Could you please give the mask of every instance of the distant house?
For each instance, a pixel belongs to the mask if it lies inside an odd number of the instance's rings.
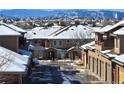
[[[23,45],[25,44],[26,40],[24,38],[24,34],[27,32],[23,30],[22,29],[17,27],[13,25],[8,24],[0,23],[0,45],[11,50],[18,52],[19,48]]]
[[[23,79],[23,78],[27,73],[29,63],[30,65],[29,58],[25,56],[23,56],[12,51],[7,49],[0,46],[0,83],[15,84],[22,83]]]
[[[53,55],[57,55],[57,58],[62,58],[63,53],[65,54],[69,48],[73,46],[77,46],[78,44],[80,45],[91,40],[92,39],[94,39],[94,35],[93,32],[95,31],[87,27],[80,25],[76,25],[78,26],[66,26],[68,27],[56,26],[49,27],[46,29],[37,30],[29,31],[27,33],[26,38],[31,41],[31,44],[35,46],[39,46],[43,49],[47,48],[58,49],[56,50],[58,51],[54,52],[48,50],[48,56],[51,52]],[[36,52],[42,51],[43,50],[40,50]]]

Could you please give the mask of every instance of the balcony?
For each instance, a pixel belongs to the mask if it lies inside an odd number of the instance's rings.
[[[111,49],[115,48],[114,47],[114,46],[113,42],[107,41],[99,42],[101,41],[95,41],[95,48],[100,51]]]

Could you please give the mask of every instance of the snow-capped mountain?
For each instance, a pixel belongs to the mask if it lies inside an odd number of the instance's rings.
[[[16,17],[20,18],[31,17],[52,17],[50,16],[55,17],[77,17],[75,16],[82,17],[92,17],[97,18],[95,17],[107,18],[105,17],[109,18],[107,17],[112,18],[124,18],[124,10],[122,9],[114,9],[106,10],[90,9],[69,9],[71,10],[67,9],[13,9],[9,10],[0,10],[0,15],[3,16]]]

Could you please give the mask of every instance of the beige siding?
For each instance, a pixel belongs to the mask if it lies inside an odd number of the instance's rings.
[[[124,42],[124,37],[123,36],[119,36],[119,37],[114,39],[114,51],[115,53],[120,54],[120,53],[124,53],[124,44],[123,43]],[[117,43],[118,43],[118,47],[116,47]],[[118,42],[116,42],[118,40]],[[118,39],[116,40],[116,39]]]
[[[95,58],[94,63],[94,73],[97,74],[97,60]]]
[[[116,67],[116,83],[119,83],[120,84],[124,82],[124,67],[117,64]]]
[[[102,60],[101,65],[101,79],[104,80],[104,62]]]
[[[18,50],[18,46],[19,48],[18,44],[19,45],[18,42],[19,44],[18,37],[10,36],[12,37],[4,36],[4,37],[0,37],[0,45],[13,51],[17,52]]]
[[[88,50],[88,56],[93,57],[94,57],[95,61],[94,59],[94,73],[101,78],[101,80],[105,81],[105,72],[103,71],[107,71],[107,80],[110,84],[111,82],[112,75],[111,72],[112,74],[111,68],[111,64],[112,62],[108,59],[104,57],[97,51],[94,52],[90,50]],[[105,68],[105,63],[108,64],[107,68]],[[93,65],[91,62],[90,68],[90,70],[92,65]],[[98,67],[97,64],[97,58],[98,60]],[[98,70],[98,75],[97,73]],[[92,70],[91,69],[91,71],[92,71]]]

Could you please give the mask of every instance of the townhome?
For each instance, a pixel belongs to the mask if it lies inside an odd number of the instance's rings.
[[[17,53],[7,49],[0,46],[0,83],[7,84],[16,84],[23,83],[23,77],[26,76],[28,70],[27,66],[28,68],[29,63],[30,63],[28,58],[25,56],[23,56]]]
[[[122,66],[123,60],[119,59],[119,58],[123,56],[124,51],[123,50],[123,37],[124,39],[123,33],[124,21],[122,21],[114,25],[110,25],[106,26],[99,30],[100,31],[95,32],[95,46],[89,45],[82,45],[88,50],[82,53],[86,56],[88,57],[84,58],[86,57],[82,57],[87,60],[86,62],[84,61],[86,68],[90,70],[94,74],[101,80],[105,81],[107,83],[123,83],[124,79],[123,76],[123,64]],[[84,51],[84,48],[83,49]]]
[[[18,52],[19,48],[19,37],[22,35],[18,32],[16,32],[16,31],[1,23],[0,26],[0,45],[4,47],[13,51]]]
[[[65,58],[66,53],[67,51],[70,47],[80,45],[84,43],[85,42],[87,42],[94,38],[94,35],[92,33],[95,31],[91,29],[82,25],[78,25],[76,26],[69,26],[65,27],[59,26],[53,26],[46,29],[43,29],[39,31],[33,30],[35,31],[29,31],[26,36],[27,36],[27,39],[31,41],[31,44],[38,47],[38,46],[42,48],[40,48],[40,54],[39,54],[39,50],[37,50],[38,53],[34,52],[36,53],[33,55],[38,55],[37,57],[40,57],[41,56],[43,52],[41,52],[42,51],[46,51],[43,53],[48,53],[46,54],[45,55],[46,58],[50,58],[50,55],[52,55],[56,58]]]
[[[123,45],[124,35],[124,27],[120,29],[115,31],[114,33],[113,31],[114,43],[114,50],[104,54],[105,55],[109,55],[110,56],[111,54],[112,58],[111,60],[112,62],[112,83],[124,83],[124,65],[123,67],[124,63],[124,58],[123,60],[124,54],[124,48],[123,50],[124,44]]]
[[[19,43],[18,41],[19,47],[20,48],[24,48],[26,43],[26,37],[25,39],[26,30],[24,30],[12,24],[8,24],[2,23],[0,24],[7,28],[12,30],[21,34],[19,37],[19,41],[18,39]]]

